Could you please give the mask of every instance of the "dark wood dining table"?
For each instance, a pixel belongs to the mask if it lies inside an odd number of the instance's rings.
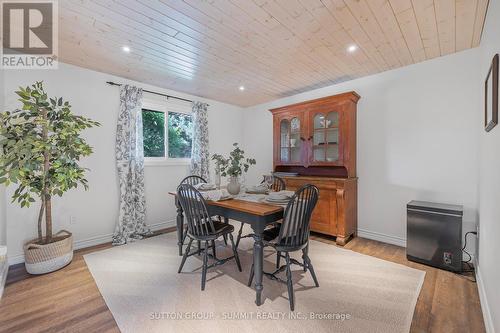
[[[263,248],[263,233],[266,226],[283,218],[283,207],[264,203],[235,199],[219,201],[206,201],[209,214],[213,216],[220,216],[224,218],[224,222],[228,223],[229,219],[236,220],[250,225],[253,230],[253,237],[254,241],[253,252],[254,270],[255,278],[254,276],[256,295],[256,303],[259,307],[262,303],[261,297],[263,288],[262,279],[263,281],[263,263],[264,259]],[[177,211],[177,231],[179,254],[182,257],[184,234],[184,220],[183,211],[177,199],[175,200]],[[176,196],[176,192],[169,192],[169,194]]]

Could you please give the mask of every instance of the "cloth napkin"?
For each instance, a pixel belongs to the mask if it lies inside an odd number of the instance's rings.
[[[268,187],[264,184],[260,184],[260,185],[249,186],[246,190],[248,191],[255,192],[261,192],[263,193],[268,191]]]
[[[210,190],[202,192],[200,192],[204,199],[207,200],[214,201],[218,201],[223,198],[227,198],[229,195],[229,194],[226,189],[222,189],[220,190]]]
[[[269,193],[269,197],[274,198],[283,198],[287,199],[292,197],[295,193],[296,192],[292,191],[282,190],[283,191],[273,192]]]
[[[256,194],[240,193],[240,194],[236,196],[236,199],[242,200],[244,201],[255,202],[259,203],[263,201],[261,200],[264,200],[266,196],[266,194]]]
[[[194,188],[200,191],[211,190],[213,190],[217,187],[213,184],[203,183],[199,183],[192,186],[194,187]]]

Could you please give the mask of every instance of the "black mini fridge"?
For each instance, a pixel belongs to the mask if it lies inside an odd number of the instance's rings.
[[[412,201],[407,204],[407,259],[413,261],[451,271],[458,272],[462,271],[462,228],[463,206],[457,205],[443,204],[421,201]]]

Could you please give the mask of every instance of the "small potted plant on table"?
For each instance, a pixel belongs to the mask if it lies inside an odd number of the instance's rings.
[[[239,176],[241,176],[243,172],[247,172],[250,166],[256,164],[256,159],[246,158],[245,159],[244,152],[242,149],[238,147],[238,143],[233,143],[234,149],[230,154],[229,158],[225,158],[225,157],[219,154],[213,154],[212,159],[217,163],[217,169],[221,176],[229,176],[230,180],[227,186],[227,190],[230,194],[235,195],[240,192],[240,187]]]
[[[16,93],[23,105],[21,109],[0,113],[0,181],[7,186],[12,183],[18,185],[12,196],[12,202],[17,202],[23,207],[27,207],[36,202],[35,198],[40,198],[41,204],[38,219],[38,238],[28,242],[24,246],[26,270],[32,274],[42,274],[54,271],[63,267],[70,263],[73,257],[72,233],[63,230],[53,235],[52,228],[52,196],[61,196],[65,192],[82,184],[87,189],[87,181],[84,177],[86,169],[79,166],[78,162],[82,156],[86,156],[92,153],[92,149],[80,135],[83,130],[100,124],[87,118],[72,114],[70,103],[60,98],[49,98],[44,90],[42,82],[37,82],[30,87],[20,88]],[[42,226],[45,217],[45,236]]]

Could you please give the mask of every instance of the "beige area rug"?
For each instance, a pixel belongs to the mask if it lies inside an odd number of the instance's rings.
[[[286,285],[264,277],[263,306],[257,307],[255,303],[255,291],[246,285],[252,260],[252,240],[248,238],[242,240],[240,251],[243,272],[239,273],[233,260],[208,271],[205,292],[200,290],[202,260],[196,256],[189,257],[181,274],[176,273],[181,260],[178,254],[175,233],[170,233],[129,244],[86,255],[85,260],[96,282],[98,287],[122,332],[315,332],[408,332],[425,273],[421,271],[316,241],[310,242],[310,254],[320,285],[316,289],[309,273],[304,273],[299,266],[292,266],[295,292],[295,311],[290,313]],[[274,270],[275,254],[266,248],[265,271]],[[229,249],[218,243],[218,258],[230,253]]]

